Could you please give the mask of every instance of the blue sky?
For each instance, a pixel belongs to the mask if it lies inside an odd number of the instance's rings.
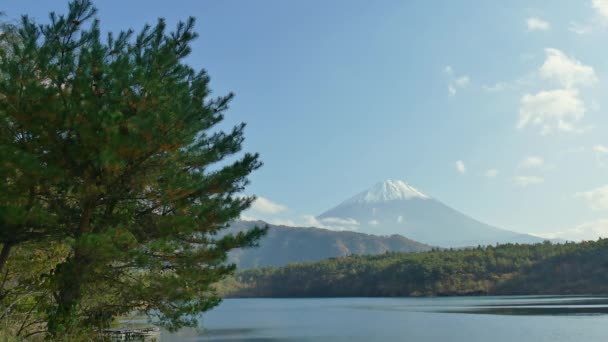
[[[389,178],[403,179],[423,192],[475,218],[511,230],[575,239],[594,238],[608,232],[608,103],[602,95],[607,93],[608,67],[608,1],[376,1],[178,1],[126,1],[104,0],[96,3],[104,30],[138,29],[162,16],[170,23],[195,15],[200,36],[188,61],[195,67],[208,69],[216,95],[234,91],[236,95],[225,124],[247,121],[246,150],[260,152],[265,165],[252,176],[248,192],[263,197],[248,214],[273,221],[301,224],[376,182]],[[11,20],[25,13],[45,22],[49,11],[65,12],[66,4],[59,1],[3,0],[1,8]]]

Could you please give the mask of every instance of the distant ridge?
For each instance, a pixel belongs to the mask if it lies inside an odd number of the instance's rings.
[[[291,227],[268,224],[262,221],[237,221],[231,224],[230,231],[239,231],[251,229],[255,226],[269,226],[268,234],[261,239],[260,247],[234,250],[229,257],[229,261],[236,263],[240,269],[269,266],[282,266],[290,263],[316,261],[333,257],[341,257],[351,255],[373,255],[382,254],[388,251],[395,252],[418,252],[432,250],[431,246],[420,243],[399,235],[385,236],[377,236],[349,231],[335,231],[317,228]]]
[[[492,245],[498,243],[530,243],[543,242],[543,238],[501,229],[476,220],[458,211],[427,195],[402,180],[388,180],[379,183],[343,202],[318,216],[318,220],[327,220],[336,219],[356,221],[357,225],[357,231],[377,235],[386,235],[399,234],[426,244],[443,247],[464,247],[482,245]]]

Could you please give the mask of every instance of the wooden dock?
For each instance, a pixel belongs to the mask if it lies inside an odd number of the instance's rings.
[[[137,341],[156,342],[160,341],[160,337],[161,333],[159,328],[155,327],[147,327],[143,328],[123,328],[102,330],[102,335],[108,336],[114,341]]]

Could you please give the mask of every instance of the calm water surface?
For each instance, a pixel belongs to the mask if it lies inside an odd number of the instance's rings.
[[[201,330],[185,329],[176,333],[163,332],[161,341],[440,341],[490,341],[495,342],[510,341],[608,341],[608,297],[513,297],[399,298],[342,298],[320,299],[227,299],[219,307],[201,317]]]

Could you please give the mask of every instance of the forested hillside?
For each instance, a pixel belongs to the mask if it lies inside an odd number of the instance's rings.
[[[318,261],[333,257],[342,257],[352,255],[371,255],[382,254],[388,251],[399,252],[413,252],[430,251],[432,247],[412,240],[399,235],[385,236],[377,236],[349,231],[334,231],[325,229],[293,227],[268,225],[269,230],[260,242],[259,247],[233,250],[230,254],[230,261],[236,263],[239,269],[269,266],[281,266],[296,262]],[[268,224],[261,221],[236,221],[231,226],[232,231],[246,231],[256,226],[262,227]]]
[[[408,296],[518,294],[608,294],[608,240],[599,240],[595,242],[552,244],[548,242],[531,245],[510,244],[459,250],[436,250],[420,253],[388,253],[376,256],[352,256],[325,260],[320,262],[293,264],[279,268],[266,268],[241,271],[234,277],[226,280],[218,286],[223,295],[237,297],[321,297],[344,296]]]

